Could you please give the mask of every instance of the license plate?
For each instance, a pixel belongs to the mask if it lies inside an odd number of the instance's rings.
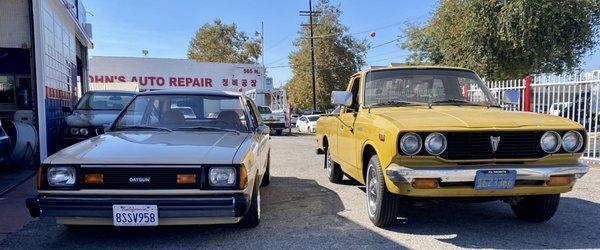
[[[158,210],[156,205],[113,205],[113,224],[116,226],[158,226]]]
[[[509,189],[513,189],[515,184],[516,176],[517,173],[516,170],[479,170],[476,172],[475,183],[475,189],[480,190],[490,190]]]

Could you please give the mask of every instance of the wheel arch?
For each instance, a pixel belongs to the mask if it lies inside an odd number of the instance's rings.
[[[363,146],[361,153],[361,164],[360,162],[361,169],[362,179],[366,184],[366,172],[368,167],[368,163],[370,159],[373,155],[378,155],[378,151],[377,150],[373,144],[369,142],[366,142]]]

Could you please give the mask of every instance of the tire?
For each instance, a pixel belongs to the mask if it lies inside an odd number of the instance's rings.
[[[330,152],[328,146],[325,151],[326,152],[325,154],[324,167],[326,170],[327,176],[330,182],[338,184],[342,182],[343,178],[343,172],[341,169],[340,165],[336,163],[332,160]]]
[[[265,172],[262,178],[261,185],[262,187],[267,186],[269,185],[271,181],[270,168],[270,154],[269,152],[267,160],[267,164]]]
[[[560,199],[560,194],[553,194],[549,195],[539,195],[525,196],[519,201],[515,204],[511,205],[512,210],[518,219],[525,221],[534,222],[544,222],[550,220],[554,215],[558,207]]]
[[[276,135],[279,136],[281,136],[283,134],[283,130],[279,129],[276,130]]]
[[[309,133],[312,133],[312,130],[310,126],[308,128],[307,126],[307,131],[305,132]]]
[[[255,186],[255,190],[254,190],[252,195],[250,207],[249,209],[242,219],[238,222],[238,226],[244,228],[253,228],[259,225],[260,221],[260,188]]]
[[[369,218],[376,227],[384,227],[392,225],[396,221],[400,203],[400,196],[391,193],[387,190],[381,166],[377,154],[371,157],[368,163],[368,167],[366,181],[366,197]]]

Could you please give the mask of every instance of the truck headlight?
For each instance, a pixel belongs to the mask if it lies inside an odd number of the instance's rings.
[[[237,175],[235,168],[231,167],[211,167],[209,170],[209,184],[212,186],[220,187],[227,186],[231,186],[235,185],[236,181]]]
[[[541,148],[547,153],[553,153],[557,152],[560,148],[561,142],[561,138],[559,134],[557,132],[553,131],[548,131],[542,135],[540,142]]]
[[[53,167],[49,167],[47,171],[47,176],[48,184],[54,187],[69,186],[73,186],[76,182],[76,172],[74,167],[66,166],[57,166]]]
[[[81,134],[83,136],[87,136],[89,134],[89,130],[86,128],[82,128],[80,129],[79,130],[79,134]]]
[[[580,150],[583,145],[583,138],[581,134],[579,132],[575,131],[569,131],[563,135],[562,140],[562,146],[564,150],[570,153],[576,152]]]
[[[400,147],[403,153],[407,155],[414,155],[418,153],[421,149],[422,145],[422,141],[420,136],[418,134],[414,133],[410,132],[412,133],[407,133],[403,135],[400,141]]]
[[[430,134],[426,137],[425,142],[424,141],[425,148],[429,154],[434,155],[438,155],[442,154],[445,150],[447,146],[447,141],[444,135],[440,133],[435,132]]]
[[[69,131],[71,135],[78,135],[80,131],[79,128],[70,128]]]

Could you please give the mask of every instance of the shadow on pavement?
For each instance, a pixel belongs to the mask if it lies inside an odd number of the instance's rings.
[[[22,230],[9,236],[6,240],[0,243],[0,248],[18,248],[22,249],[45,248],[139,248],[248,248],[330,248],[378,246],[389,248],[403,248],[396,243],[337,214],[345,209],[337,193],[319,185],[316,181],[289,177],[273,177],[271,185],[262,189],[262,212],[261,224],[255,229],[241,229],[233,225],[164,227],[154,228],[121,228],[105,227],[86,230],[69,230],[49,219],[38,220],[30,223]]]

